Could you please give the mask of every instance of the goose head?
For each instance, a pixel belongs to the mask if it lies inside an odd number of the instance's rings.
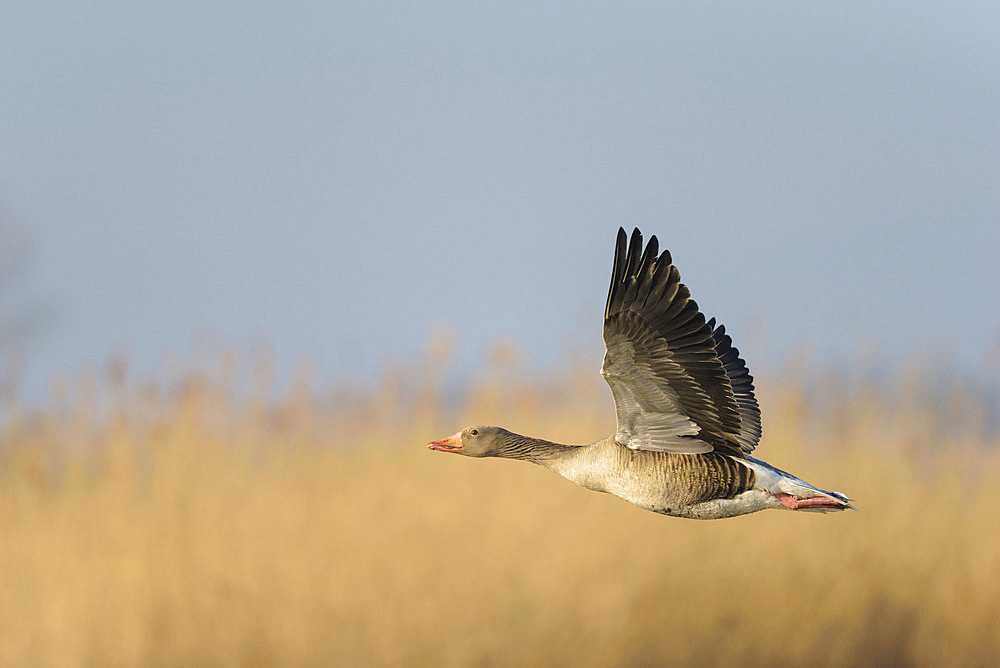
[[[470,426],[446,438],[428,443],[427,448],[434,450],[455,453],[473,457],[503,456],[505,437],[510,433],[503,428],[492,426]]]

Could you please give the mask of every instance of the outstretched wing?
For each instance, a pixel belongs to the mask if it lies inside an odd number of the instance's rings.
[[[636,228],[629,241],[624,229],[619,229],[604,325],[605,356],[602,372],[614,395],[618,423],[616,440],[632,449],[685,453],[702,453],[714,450],[738,456],[748,455],[760,434],[759,418],[749,373],[723,330],[717,339],[678,275],[667,250],[658,256],[658,241],[653,235],[643,251],[642,235]],[[740,393],[734,393],[734,381]]]

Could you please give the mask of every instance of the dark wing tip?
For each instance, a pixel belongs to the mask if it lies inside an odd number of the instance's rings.
[[[633,230],[629,243],[624,278],[635,275],[638,265],[640,256],[642,252],[643,242],[642,234],[636,226]]]
[[[637,268],[637,277],[645,277],[641,280],[648,280],[651,276],[658,254],[658,240],[654,234],[650,238],[643,252]]]
[[[623,227],[619,227],[617,235],[614,258],[612,275],[605,312],[605,319],[610,312],[613,299],[616,292],[616,287],[623,282],[626,263],[626,248],[628,241],[628,236]]]

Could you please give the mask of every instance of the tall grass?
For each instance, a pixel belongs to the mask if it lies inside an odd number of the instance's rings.
[[[1000,445],[969,396],[942,397],[915,381],[896,391],[812,392],[790,381],[759,387],[766,418],[759,456],[818,485],[844,491],[857,500],[862,512],[822,515],[772,511],[723,521],[699,522],[656,516],[607,495],[594,494],[521,461],[475,460],[427,451],[422,445],[470,423],[491,423],[565,442],[587,442],[614,430],[610,395],[589,368],[530,383],[486,378],[472,385],[460,406],[447,405],[403,371],[388,375],[377,391],[318,390],[303,381],[272,401],[237,388],[231,361],[169,383],[144,385],[120,369],[55,387],[49,407],[28,412],[8,396],[0,449],[0,663],[7,665],[852,665],[998,665],[1000,658],[1000,543],[995,506],[1000,490]]]

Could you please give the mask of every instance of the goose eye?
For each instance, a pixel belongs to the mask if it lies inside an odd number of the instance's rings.
[[[473,429],[469,431],[470,435],[475,436],[479,433],[477,429]]]

